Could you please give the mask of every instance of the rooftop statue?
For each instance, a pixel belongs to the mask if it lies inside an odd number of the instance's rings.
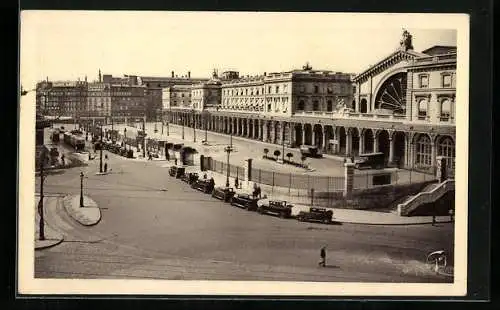
[[[412,50],[413,50],[412,39],[412,35],[405,29],[403,29],[403,31],[402,38],[400,42],[400,46],[403,51]]]

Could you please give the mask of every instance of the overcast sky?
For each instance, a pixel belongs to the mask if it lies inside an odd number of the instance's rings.
[[[191,77],[209,77],[214,67],[220,70],[235,69],[242,75],[284,71],[300,68],[308,61],[313,68],[355,73],[359,73],[393,51],[398,47],[403,27],[413,35],[414,50],[421,51],[433,45],[457,45],[457,28],[467,19],[462,15],[384,14],[278,13],[152,12],[128,12],[24,11],[21,16],[21,82],[25,88],[31,88],[38,81],[48,76],[50,80],[71,80],[82,79],[87,75],[89,81],[97,79],[98,68],[104,73],[120,76],[127,74],[155,76],[169,76],[172,69],[180,76],[191,70]]]

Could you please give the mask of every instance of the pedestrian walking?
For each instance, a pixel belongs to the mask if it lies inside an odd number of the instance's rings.
[[[63,166],[64,168],[65,164],[65,157],[63,153],[61,156],[62,167]]]
[[[320,261],[318,264],[319,266],[326,267],[326,246],[323,246],[320,251],[320,256],[321,260]]]
[[[177,166],[178,161],[177,158],[174,158],[174,164]]]
[[[234,185],[235,183],[235,188],[238,189],[239,183],[238,177],[235,178],[235,182]]]
[[[104,164],[104,171],[106,174],[108,167],[108,165],[106,161]]]

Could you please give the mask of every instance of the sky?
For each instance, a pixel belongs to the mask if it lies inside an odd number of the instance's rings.
[[[172,70],[180,76],[190,71],[192,77],[209,77],[214,69],[239,71],[241,76],[300,69],[307,61],[315,69],[360,73],[398,48],[403,29],[407,29],[413,36],[413,43],[415,51],[421,51],[434,45],[457,45],[457,35],[468,20],[465,15],[440,14],[372,14],[221,12],[140,12],[86,11],[22,11],[21,16],[21,60],[20,65],[21,83],[25,89],[33,88],[36,82],[48,78],[52,80],[83,80],[86,75],[89,81],[97,80],[99,67],[104,75],[122,76],[126,74],[149,76],[170,76]]]

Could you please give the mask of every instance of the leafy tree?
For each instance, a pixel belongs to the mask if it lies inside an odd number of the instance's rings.
[[[282,153],[278,150],[275,150],[274,153],[274,157],[275,155],[277,160],[278,158],[281,154]]]

